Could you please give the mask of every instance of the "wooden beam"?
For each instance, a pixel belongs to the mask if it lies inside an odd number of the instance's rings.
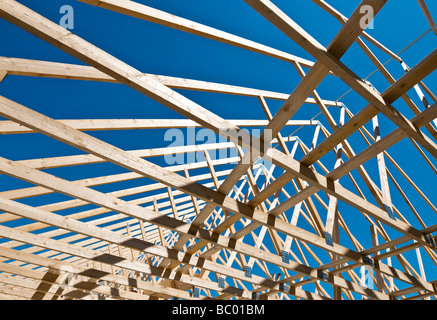
[[[354,169],[359,165],[364,163],[374,157],[379,153],[387,149],[398,142],[407,137],[405,132],[398,128],[386,135],[378,141],[355,156],[347,161],[342,165],[331,172],[326,176],[331,179],[336,180],[343,176],[348,172]],[[420,128],[434,119],[437,118],[437,104],[435,104],[410,120],[415,127]]]
[[[132,1],[122,0],[79,0],[79,1],[118,12],[151,22],[156,23],[179,30],[197,35],[255,52],[289,62],[298,62],[304,66],[310,67],[314,64],[311,61],[283,52],[238,36],[185,19]]]
[[[0,82],[2,82],[8,74],[8,71],[4,70],[1,70],[0,68]]]
[[[33,123],[32,127],[37,124],[39,130],[53,137],[91,153],[95,153],[95,150],[99,150],[98,155],[117,163],[130,170],[135,171],[146,176],[197,197],[208,202],[213,202],[227,210],[240,213],[258,221],[263,224],[267,223],[270,225],[267,215],[251,207],[235,201],[226,197],[220,193],[209,189],[142,159],[133,157],[126,152],[64,125],[4,98],[0,98],[0,114],[11,118],[21,123]],[[277,163],[304,179],[309,179],[309,182],[330,193],[335,193],[338,198],[383,221],[387,224],[402,232],[407,234],[429,246],[423,234],[403,222],[392,220],[379,212],[383,211],[335,183],[329,182],[326,178],[302,166],[298,162],[288,158],[285,154],[275,149],[269,148],[267,152],[275,152],[275,155],[268,155]],[[14,169],[17,173],[21,170],[29,172],[29,168],[14,163],[13,165],[18,171]],[[51,189],[60,190],[65,183],[60,181]],[[9,169],[5,170],[10,174],[12,162],[2,159]],[[105,202],[105,206],[112,209],[114,204],[111,199],[110,203]],[[30,178],[29,174],[24,175],[20,174],[20,178],[25,180]],[[66,194],[77,194],[75,190],[71,189]],[[82,193],[84,195],[93,191],[88,189]],[[33,171],[37,176],[44,173]],[[46,182],[40,181],[40,185],[44,186]],[[171,226],[175,226],[174,222],[169,222]],[[81,141],[80,146],[76,141]],[[328,247],[323,243],[324,248]]]
[[[243,147],[249,150],[249,155],[244,156],[225,181],[220,186],[217,178],[213,179],[217,190],[212,190],[207,186],[195,183],[186,175],[182,177],[169,170],[152,164],[136,156],[92,138],[66,125],[34,112],[0,97],[0,109],[2,115],[33,130],[67,143],[89,153],[103,161],[109,161],[131,171],[135,174],[151,178],[166,186],[188,194],[192,199],[197,198],[208,203],[201,212],[197,209],[198,216],[193,224],[176,225],[177,219],[167,217],[142,209],[138,205],[123,202],[110,195],[105,195],[64,180],[49,175],[45,175],[33,169],[2,158],[0,162],[2,172],[55,191],[75,197],[84,202],[88,202],[103,206],[107,210],[116,210],[141,221],[145,220],[178,232],[186,239],[191,238],[187,248],[192,248],[207,245],[202,252],[206,254],[215,244],[219,250],[229,247],[229,239],[226,235],[213,239],[212,234],[199,227],[209,215],[216,205],[221,208],[216,214],[232,212],[232,216],[226,220],[221,219],[221,224],[216,231],[226,225],[232,227],[225,234],[243,235],[240,229],[236,234],[232,224],[239,219],[248,227],[251,219],[253,225],[260,224],[270,234],[277,250],[288,247],[287,241],[294,236],[301,252],[299,239],[326,250],[329,254],[340,255],[360,265],[364,263],[362,247],[351,235],[351,239],[357,251],[347,249],[337,244],[330,248],[321,242],[321,237],[289,224],[286,216],[281,214],[279,219],[273,214],[267,213],[263,201],[261,210],[245,204],[248,193],[259,194],[251,172],[247,172],[249,180],[249,190],[246,195],[239,190],[235,191],[236,199],[225,196],[229,190],[249,168],[254,159],[252,155],[257,149],[256,145],[263,139],[255,139],[249,134],[241,134],[239,126],[221,118],[176,93],[151,76],[145,75],[101,51],[96,49],[81,39],[74,36],[19,4],[9,0],[0,5],[0,14],[10,21],[21,26],[97,68],[101,72],[107,73],[111,79],[126,84],[158,101],[198,123],[226,137],[234,143],[238,143],[237,149]],[[410,71],[398,82],[393,85],[391,95],[386,92],[382,94],[373,91],[345,66],[340,63],[339,58],[355,40],[360,31],[356,27],[359,17],[357,9],[328,48],[326,49],[295,25],[291,26],[297,34],[307,36],[302,39],[297,38],[301,45],[306,46],[319,60],[305,77],[313,75],[313,80],[318,78],[323,79],[322,75],[326,70],[333,69],[347,83],[370,102],[369,108],[374,110],[366,111],[360,121],[372,114],[381,111],[397,124],[402,132],[416,140],[433,154],[435,146],[430,139],[422,135],[413,120],[409,121],[391,107],[387,100],[393,99],[394,95],[418,83],[412,80],[427,76],[431,72],[423,68],[426,64],[432,71],[436,64],[435,51],[421,62],[414,72]],[[304,163],[291,159],[281,152],[270,147],[260,148],[260,155],[270,159],[274,165],[286,170],[287,174],[296,177],[296,181],[304,193],[299,193],[285,204],[281,204],[279,208],[284,209],[297,200],[306,200],[302,196],[318,190],[325,192],[331,197],[346,202],[360,211],[373,226],[377,225],[384,239],[390,240],[383,227],[381,222],[405,234],[402,239],[413,239],[428,252],[435,254],[431,249],[435,250],[426,232],[411,227],[401,213],[394,207],[401,219],[387,219],[381,210],[367,201],[351,176],[353,182],[361,196],[357,196],[339,184],[322,164],[322,169],[328,174],[324,177]],[[419,275],[397,250],[390,248],[398,257],[406,273],[379,263],[375,268],[386,276],[404,281],[427,291],[432,292],[435,288],[425,281],[417,281]],[[274,264],[283,269],[288,276],[288,267],[278,263],[278,256],[259,257],[256,248],[247,248],[238,243],[234,256],[239,256],[238,263],[242,266],[246,264],[244,249],[249,249],[250,263],[256,262],[270,279],[266,262]],[[320,219],[317,212],[311,206],[312,202],[309,204],[303,203],[310,214],[302,213],[316,231],[320,235]],[[365,180],[379,205],[386,197],[387,188],[382,187],[382,193],[372,182],[364,171]],[[334,124],[327,109],[323,106],[315,91],[312,91],[316,102],[321,108],[330,125]],[[210,272],[216,272],[213,265],[207,264],[208,268],[201,267],[201,278],[207,277]],[[283,126],[270,116],[271,121],[267,126],[273,126],[278,134]],[[169,204],[176,215],[177,210],[174,199],[169,195]],[[355,155],[345,141],[346,151],[349,158],[354,159]],[[314,83],[307,79],[305,88],[300,91],[305,93]],[[178,245],[174,236],[167,239],[169,246]],[[179,246],[174,252],[191,259],[192,255],[180,252]],[[29,237],[28,235],[15,233],[18,229],[12,232],[3,230],[18,237]],[[119,244],[120,257],[125,257],[125,247]],[[302,243],[318,262],[322,263],[306,244]],[[323,288],[316,285],[316,288],[321,295],[327,295]],[[213,178],[216,176],[213,164],[207,163],[210,167]],[[279,135],[278,141],[283,149],[288,150]],[[275,294],[276,287],[270,287],[267,295]],[[222,129],[233,129],[235,133],[222,133]],[[206,224],[207,228],[217,226],[216,221]],[[285,233],[286,241],[279,238],[278,232]],[[195,272],[190,267],[183,270],[191,275]],[[253,2],[269,4],[268,0],[253,0]],[[243,286],[241,278],[237,277],[233,281]],[[430,107],[426,115],[431,117],[434,108]],[[36,237],[29,236],[36,243],[43,243]],[[341,165],[332,171],[339,175]],[[373,4],[372,0],[362,1],[362,4]],[[293,62],[299,72],[301,70],[299,63]],[[330,133],[322,127],[322,133],[326,136]],[[341,225],[348,232],[345,222],[341,220]],[[128,229],[128,238],[132,239],[133,235]],[[132,253],[133,248],[127,247],[127,253]],[[423,118],[427,128],[433,128]],[[310,275],[309,283],[317,278]],[[213,289],[206,287],[208,296]],[[212,256],[213,261],[217,258],[222,261],[220,256]],[[381,142],[380,154],[385,151]],[[173,260],[175,265],[180,262],[179,258]],[[342,130],[342,126],[333,132],[334,134]],[[352,271],[352,279],[359,280]],[[189,167],[184,165],[183,169],[187,173]],[[376,218],[376,223],[371,222],[370,217]],[[260,239],[252,233],[255,242]],[[403,83],[407,87],[400,87],[398,83]],[[86,262],[86,258],[82,257],[79,261]],[[264,108],[266,103],[260,95]],[[338,266],[338,261],[333,261],[333,265]],[[394,240],[400,244],[401,238]],[[195,239],[200,241],[194,246]],[[335,273],[342,272],[340,267]],[[55,242],[50,243],[55,249]],[[366,158],[362,156],[358,162]],[[119,266],[124,271],[125,266]],[[302,259],[306,260],[302,252]],[[188,283],[181,283],[183,287]],[[298,99],[307,99],[303,96]],[[348,289],[344,288],[346,295]],[[382,139],[374,144],[379,144]],[[169,255],[162,258],[168,259]],[[355,132],[356,128],[349,133]],[[265,203],[271,204],[270,200]],[[296,107],[300,107],[297,102]],[[226,297],[226,293],[221,297]]]
[[[73,35],[68,31],[14,1],[7,0],[0,4],[0,16],[15,23],[26,30],[36,33],[48,42],[56,45],[67,52],[80,57],[85,61],[90,63],[132,86],[139,91],[148,95],[167,106],[216,131],[223,134],[236,143],[249,143],[248,149],[251,150],[253,144],[262,145],[249,135],[212,113],[202,108],[189,100],[150,78],[145,77],[140,72],[125,64],[99,49],[91,45],[82,39]],[[303,179],[319,184],[314,179],[310,179],[307,174],[302,174],[300,164],[279,154],[273,155],[280,151],[268,149],[274,154],[264,153],[274,160],[276,164],[298,175]],[[362,207],[362,199],[357,202],[353,200],[356,196],[342,188],[342,192],[349,194],[344,198],[347,202],[355,206]],[[174,188],[186,187],[188,183],[180,181]],[[157,172],[153,170],[152,178],[159,179]],[[416,237],[426,243],[423,237],[416,233]],[[400,229],[405,232],[407,227],[411,233],[411,228],[406,226]],[[137,158],[132,164],[138,168]],[[337,192],[328,187],[327,192]],[[67,33],[69,37],[58,37]],[[222,128],[226,128],[225,133],[221,132]],[[392,221],[383,221],[391,225]],[[178,181],[182,178],[174,176]],[[355,20],[350,18],[349,22]],[[369,211],[368,207],[364,211]],[[370,212],[374,215],[374,210]],[[382,4],[379,3],[377,8]],[[377,214],[378,218],[382,217]],[[307,172],[311,175],[315,174]]]
[[[120,206],[116,205],[117,209],[113,208],[117,211],[125,213],[147,221],[152,221],[170,228],[183,233],[188,233],[193,236],[200,237],[196,234],[193,234],[192,231],[187,230],[193,227],[179,222],[179,226],[170,222],[176,220],[164,216],[156,217],[152,219],[143,214],[135,214],[132,209],[128,211]],[[351,251],[338,245],[332,247],[326,246],[322,238],[318,241],[314,241],[314,235],[294,226],[288,226],[287,229],[291,229],[295,228],[298,232],[292,232],[291,235],[298,238],[308,241],[320,247],[328,248],[344,256],[352,257],[356,261],[361,261],[361,257],[352,255]],[[240,242],[234,245],[234,250],[251,255],[259,259],[268,259],[278,265],[289,268],[294,266],[291,264],[286,264],[282,262],[280,257],[263,251],[256,252],[256,250]],[[29,207],[4,199],[0,199],[0,206],[3,210],[17,214],[22,215],[29,210],[28,218],[37,219],[37,209]],[[207,240],[216,244],[226,246],[225,243],[228,243],[230,239],[226,240],[226,237],[220,236],[206,236],[205,232],[200,231],[200,234],[202,234],[201,238]],[[73,221],[67,223],[60,220],[65,219],[57,215],[58,222],[56,225],[60,227],[68,225],[71,229],[73,226]],[[283,232],[285,231],[281,225],[280,220],[276,220],[273,227]],[[82,233],[86,230],[92,230],[82,225],[74,231]],[[113,238],[105,240],[115,243],[123,243],[127,245],[126,241],[122,240],[117,240]],[[148,245],[133,246],[134,249],[139,250],[150,247]],[[44,181],[48,182],[53,179],[46,174],[42,174],[45,176]],[[39,211],[41,217],[47,216],[48,212]],[[102,237],[103,235],[102,231],[99,231],[99,235],[96,234],[95,237]],[[93,197],[96,199],[102,197],[103,195],[97,196],[97,192]],[[150,251],[145,250],[151,254],[157,254],[156,252]],[[146,208],[141,208],[144,213],[147,211]],[[159,253],[160,255],[164,255],[168,257],[166,253]],[[64,187],[68,182],[64,181],[63,183]],[[117,199],[116,202],[121,203],[123,202]],[[139,270],[134,270],[138,272],[146,272]],[[135,211],[139,212],[140,206]],[[125,202],[124,207],[129,206]],[[55,223],[52,219],[50,224]],[[29,171],[27,171],[27,175],[29,178]],[[90,190],[89,189],[88,192],[96,193]],[[74,221],[75,224],[82,223]],[[75,188],[77,189],[80,187],[76,185]],[[186,261],[181,258],[179,261]],[[224,273],[224,269],[219,272]],[[286,233],[290,234],[290,230]],[[132,245],[136,243],[132,241]],[[188,231],[183,231],[184,228]],[[20,210],[17,209],[19,205]],[[167,219],[169,222],[165,223]],[[41,221],[47,223],[47,222],[48,221]],[[297,266],[293,268],[298,268]]]
[[[313,2],[330,14],[334,17],[343,25],[348,21],[347,17],[342,14],[337,10],[323,0],[312,0]],[[402,60],[399,56],[394,53],[375,39],[364,30],[361,36],[373,44],[388,55],[399,62],[403,61]]]
[[[63,271],[61,268],[56,270],[58,274],[54,275],[58,277],[50,280],[47,273],[35,270],[28,269],[24,267],[13,267],[7,264],[0,263],[0,270],[7,273],[24,277],[29,281],[26,287],[43,293],[52,293],[55,297],[64,296],[69,296],[69,291],[77,290],[83,292],[83,297],[88,295],[87,291],[96,294],[104,295],[108,297],[112,297],[117,299],[138,300],[144,300],[148,298],[148,296],[123,290],[111,290],[111,288],[96,283],[92,283],[83,281],[73,281],[67,285],[63,284],[64,277],[59,277],[59,273]],[[27,281],[23,279],[18,280],[13,284],[11,280],[15,278],[4,279],[5,282],[18,286],[19,286]],[[55,284],[56,285],[48,290],[43,288],[43,284],[51,285]],[[59,293],[58,290],[63,286],[67,287]],[[3,276],[1,279],[7,278]]]
[[[279,111],[263,132],[261,139],[266,140],[264,136],[264,132],[272,132],[272,137],[277,135],[284,124],[284,120],[289,119],[293,113],[298,109],[313,90],[323,79],[330,71],[316,64],[310,71],[306,78],[298,86],[293,92]],[[246,172],[249,167],[248,163],[252,163],[248,159],[251,155],[248,153],[242,161],[233,171],[225,181],[221,187],[226,193],[235,183],[235,179],[239,177]],[[350,33],[350,24],[341,30],[336,39],[340,39],[343,34],[347,34],[352,41],[346,42],[334,40],[330,48],[340,56],[346,51],[348,45],[352,44],[354,35],[358,36],[358,33]],[[210,212],[211,208],[207,206],[204,210],[207,215]],[[291,179],[291,175],[287,175],[287,181]],[[283,110],[285,114],[282,113]]]
[[[370,103],[374,107],[385,115],[392,121],[420,144],[437,159],[437,144],[419,131],[397,110],[388,102],[373,88],[354,73],[337,58],[334,51],[334,54],[320,44],[268,0],[244,0],[247,2],[288,36],[312,55],[318,59],[316,66],[319,62],[324,65],[325,71],[332,70],[347,84]],[[362,30],[359,26],[359,22],[363,14],[360,10],[356,10],[349,20],[343,27],[354,26],[356,31],[355,33],[351,32],[348,39],[344,37],[339,37],[340,32],[332,43],[339,41],[349,44],[347,40],[352,38],[355,34],[357,37]],[[359,7],[366,6],[371,6],[374,10],[374,15],[382,8],[386,1],[366,0],[361,3]],[[434,70],[437,66],[437,50],[435,50],[433,63],[429,72]],[[339,49],[340,54],[344,52]]]
[[[426,19],[434,33],[437,35],[437,27],[426,4],[425,1],[426,0],[417,0],[426,18]]]
[[[81,120],[56,120],[71,127],[81,131],[123,130],[161,129],[180,128],[182,129],[202,127],[195,122],[191,120],[153,119],[85,119]],[[35,133],[33,130],[11,121],[0,121],[0,134],[12,134]],[[236,126],[243,127],[265,127],[269,122],[265,120],[229,120],[229,122]],[[317,125],[317,121],[307,120],[289,120],[286,125],[289,126],[308,126]]]
[[[372,105],[368,105],[357,113],[354,117],[336,130],[313,150],[306,155],[300,160],[303,164],[308,166],[320,159],[337,145],[343,141],[354,132],[379,113]],[[433,63],[437,56],[437,52],[433,52],[420,62],[382,93],[382,96],[386,101],[393,102],[409,90],[419,81],[428,75],[428,71]],[[286,184],[290,176],[285,172],[283,175],[277,178],[274,182],[261,192],[262,196],[259,201],[266,199]],[[430,112],[430,121],[435,118]]]
[[[320,51],[332,58],[339,59],[353,43],[362,31],[360,24],[361,13],[356,9],[346,25],[344,25],[335,38],[326,49],[308,34],[293,21],[269,1],[249,0],[244,0],[252,7],[300,45],[311,54],[319,59],[322,54],[316,54]],[[317,61],[314,66],[310,69],[306,76],[297,86],[289,98],[279,110],[267,128],[273,130],[273,137],[283,127],[285,122],[292,117],[295,112],[300,108],[303,102],[326,76],[331,70],[318,61]],[[377,1],[373,0],[365,3],[374,7],[374,14],[376,15],[386,1]],[[337,70],[331,69],[335,72]]]
[[[116,256],[108,254],[102,254],[97,251],[89,250],[70,244],[64,243],[41,236],[14,230],[10,228],[0,226],[0,233],[3,237],[16,239],[19,241],[43,247],[50,249],[75,255],[101,262],[107,263],[124,268],[148,274],[156,274],[166,278],[172,278],[176,275],[170,277],[164,270],[157,267],[153,267],[127,259],[128,258],[121,259]],[[151,244],[143,243],[139,240],[125,238],[124,245],[154,254],[163,255],[173,259],[183,254],[170,249],[161,247],[161,250],[158,246]],[[180,280],[189,282],[198,286],[208,288],[216,291],[235,292],[240,291],[229,286],[224,290],[218,287],[218,284],[204,279],[182,275]],[[235,276],[243,278],[244,272],[233,269],[228,267],[203,260],[199,262],[203,268],[211,269],[231,277]],[[267,280],[261,277],[253,275],[253,277],[245,280],[261,285],[278,289],[279,285],[272,281]],[[197,265],[198,258],[192,257],[188,259],[180,259],[193,265]],[[101,236],[106,237],[112,234],[112,238],[117,235],[100,229]],[[81,224],[82,232],[90,232],[90,228],[79,222],[76,222],[77,225]],[[0,247],[0,256],[4,251],[10,253],[12,249],[8,249]],[[68,221],[69,228],[74,229],[73,221]],[[384,295],[379,295],[374,296],[384,298]],[[244,292],[244,296],[248,296],[248,292]],[[367,294],[374,295],[370,290]],[[217,268],[212,267],[216,264]]]
[[[76,264],[67,263],[67,262],[54,259],[44,258],[38,255],[29,254],[21,251],[0,247],[0,256],[7,257],[7,258],[24,262],[57,269],[58,270],[70,270],[75,274],[93,278],[102,281],[106,281],[120,285],[134,287],[145,291],[146,294],[151,294],[157,292],[164,293],[184,299],[191,299],[191,298],[188,292],[183,291],[168,287],[161,286],[161,285],[143,281],[135,281],[123,276],[110,274],[97,269],[83,267]]]
[[[119,81],[104,73],[92,67],[79,65],[26,59],[14,58],[0,57],[0,69],[4,69],[4,71],[11,75],[41,77],[80,80],[108,82],[120,83]],[[288,94],[224,84],[210,82],[197,80],[174,77],[150,74],[143,74],[152,78],[171,88],[176,89],[202,91],[253,97],[257,97],[262,94],[267,99],[284,100],[288,99]],[[338,102],[327,100],[322,101],[329,106],[338,106]],[[308,98],[304,103],[314,104],[315,102],[313,98]]]

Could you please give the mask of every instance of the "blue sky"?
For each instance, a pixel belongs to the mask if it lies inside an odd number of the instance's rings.
[[[64,4],[74,7],[74,33],[143,72],[230,84],[287,93],[291,93],[300,78],[291,64],[210,40],[71,0],[20,0],[20,2],[58,24],[63,15],[58,11]],[[183,118],[182,116],[123,85],[80,81],[9,76],[0,84],[0,94],[55,119],[130,118]],[[235,34],[314,61],[314,59],[241,0],[185,0],[145,0],[137,2]],[[367,31],[383,44],[396,53],[430,28],[416,0],[390,0],[374,21],[374,29]],[[1,56],[80,64],[82,62],[5,21],[0,19]],[[341,28],[340,23],[309,0],[276,0],[275,4],[326,47]],[[81,151],[41,135],[9,135],[0,137],[2,145],[2,156],[14,160],[77,154]],[[179,90],[182,94],[226,119],[266,119],[257,99],[219,94]],[[434,174],[409,141],[405,140],[388,150],[390,154],[426,193],[431,200],[436,199],[437,193],[429,176]],[[162,130],[92,132],[92,135],[126,150],[167,146]],[[123,172],[125,170],[112,164],[84,165],[81,171],[68,168],[46,170],[49,172],[70,180]],[[363,79],[375,70],[374,66],[355,43],[341,60]],[[424,38],[400,55],[411,68],[436,47],[437,36],[430,31]],[[329,77],[316,89],[323,99],[336,100],[349,89],[346,85],[334,77]],[[355,114],[368,103],[352,91],[340,100]],[[346,16],[350,16],[360,1],[354,0],[328,0],[330,4]],[[435,215],[413,191],[412,197],[428,225],[435,224]],[[320,111],[316,107],[305,104],[293,119],[310,119]],[[20,188],[29,184],[2,175],[1,190]],[[96,188],[104,192],[145,183],[145,179]],[[390,85],[377,73],[369,79],[381,93]],[[22,200],[34,204],[63,200],[65,196],[54,195],[36,199]],[[397,80],[404,72],[399,63],[392,61],[386,66]],[[379,186],[376,161],[371,160],[365,165],[370,175]],[[298,135],[307,145],[311,144],[313,129],[302,129]],[[350,229],[360,235],[362,218],[348,220]],[[381,116],[382,137],[396,127]],[[365,147],[359,136],[353,135],[350,140],[357,153]],[[412,215],[395,190],[393,197],[408,218]],[[414,115],[404,103],[394,103],[409,119]],[[428,0],[429,11],[437,20],[437,2]],[[425,81],[432,91],[435,87],[437,74],[433,73]],[[381,62],[385,62],[390,58],[369,44]],[[282,102],[267,100],[274,114],[280,107]],[[430,271],[428,280],[434,280],[437,275],[429,261],[425,259]],[[365,245],[370,245],[367,229],[364,237],[359,239]],[[332,156],[326,156],[327,169],[332,169]],[[410,97],[423,109],[415,94],[411,92]],[[340,203],[340,211],[355,210]],[[330,130],[326,122],[320,115],[319,120]],[[351,183],[342,179],[347,187],[352,188]],[[374,202],[369,192],[365,197]],[[291,129],[285,129],[283,133],[291,133]],[[338,120],[338,111],[332,112]],[[412,150],[405,156],[405,149]],[[413,226],[419,227],[413,218]],[[150,159],[162,164],[159,159]]]

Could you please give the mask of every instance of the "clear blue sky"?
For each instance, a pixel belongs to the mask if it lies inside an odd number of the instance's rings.
[[[63,15],[58,11],[62,5],[72,5],[75,21],[73,32],[125,62],[144,72],[244,86],[286,93],[291,93],[300,78],[291,64],[210,40],[71,0],[18,0],[23,4],[57,23]],[[80,81],[9,76],[0,85],[0,94],[55,119],[130,118],[184,118],[178,114],[123,85]],[[143,0],[138,2],[253,40],[314,61],[311,57],[251,8],[242,0]],[[374,28],[369,33],[394,52],[398,52],[428,29],[429,26],[416,0],[389,0],[374,22]],[[0,19],[1,56],[81,64],[82,62],[5,21]],[[275,0],[275,4],[279,7],[323,45],[327,46],[341,27],[337,21],[309,0]],[[82,152],[41,135],[0,136],[3,157],[15,160],[77,154]],[[252,98],[178,90],[189,98],[226,119],[266,119],[257,99]],[[429,177],[434,175],[409,141],[405,140],[388,150],[431,200],[437,198],[433,181]],[[168,142],[163,141],[163,131],[140,131],[125,131],[94,132],[92,135],[127,150],[167,146]],[[400,55],[411,68],[436,48],[437,36],[430,31],[424,38]],[[120,172],[125,170],[112,165],[85,166],[83,170],[53,169],[49,172],[71,180]],[[363,79],[376,69],[355,43],[341,60]],[[317,90],[323,99],[336,100],[348,90],[347,85],[330,76]],[[413,193],[411,187],[406,189],[428,225],[436,223],[435,214]],[[350,16],[360,0],[329,0],[328,2],[346,16]],[[355,93],[350,93],[341,100],[352,112],[356,113],[368,104]],[[347,220],[350,227],[365,246],[369,247],[368,227],[361,233],[361,218]],[[15,189],[29,184],[1,175],[1,190]],[[314,106],[304,106],[293,119],[310,119],[319,112]],[[379,74],[368,78],[381,93],[390,85]],[[393,197],[396,204],[409,219],[413,215],[395,190]],[[66,197],[55,195],[40,199],[26,199],[26,203],[35,204],[57,201]],[[404,73],[399,63],[393,61],[386,66],[396,79]],[[372,160],[365,166],[370,175],[379,186],[376,162]],[[435,266],[425,256],[428,280],[437,279]],[[396,127],[381,117],[381,131],[384,136]],[[355,134],[350,140],[357,153],[365,146]],[[300,137],[307,145],[311,145],[312,131],[301,130]],[[437,74],[433,73],[424,81],[432,90],[436,88]],[[437,1],[426,0],[431,13],[437,22]],[[410,119],[413,115],[404,103],[395,103],[396,107]],[[282,102],[268,100],[273,113],[280,108]],[[390,58],[370,45],[380,60],[385,62]],[[115,189],[141,184],[140,180],[118,185]],[[340,209],[346,217],[351,208],[341,204]],[[422,107],[413,91],[410,95],[421,109]],[[103,191],[112,191],[111,186],[97,188]],[[328,159],[328,169],[332,169],[332,157]],[[341,180],[348,187],[352,186],[347,180]],[[319,120],[328,128],[327,123],[319,116]],[[370,193],[365,196],[374,203]],[[412,218],[414,227],[421,228]],[[285,129],[284,133],[291,133],[291,129]]]

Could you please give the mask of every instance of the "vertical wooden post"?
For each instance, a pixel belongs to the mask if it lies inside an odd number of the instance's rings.
[[[378,236],[376,226],[371,224],[370,229],[372,244],[374,246],[378,246],[379,244]],[[383,284],[383,279],[380,272],[377,270],[375,270],[376,284],[377,289],[379,292],[383,292],[383,288],[384,282]],[[379,252],[376,252],[375,255],[379,254]]]
[[[431,107],[430,103],[429,103],[419,85],[420,84],[416,84],[414,87],[414,89],[425,108],[427,108]],[[407,72],[410,70],[408,66],[403,62],[401,62],[401,64],[406,73]],[[433,119],[432,121],[437,128],[437,119]],[[417,0],[419,1],[421,0]]]
[[[172,193],[172,189],[169,187],[167,187],[167,191],[168,193],[169,199],[171,206],[173,212],[174,218],[179,220],[179,216],[177,208],[175,204],[175,201]]]
[[[394,215],[392,202],[389,187],[387,174],[383,151],[377,155],[378,167],[380,179],[382,196],[382,200],[385,208],[385,210],[390,218],[395,220],[396,219]],[[380,134],[380,129],[377,115],[372,120],[375,139],[375,142],[377,142],[381,139]]]
[[[338,200],[334,195],[329,195],[329,204],[326,223],[325,230],[325,238],[328,245],[333,245],[333,233],[335,228],[338,228]],[[342,163],[342,159],[343,145],[338,143],[337,147],[334,169],[338,168]],[[341,108],[339,125],[342,126],[345,120],[345,108],[343,107]]]
[[[5,78],[7,76],[8,72],[4,70],[0,70],[0,82],[2,82]]]
[[[167,247],[167,243],[164,235],[163,228],[161,226],[157,226],[162,246]],[[159,213],[159,208],[157,203],[156,198],[153,198],[153,206],[156,213]]]

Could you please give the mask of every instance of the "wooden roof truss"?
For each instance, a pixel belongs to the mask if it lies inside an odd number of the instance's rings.
[[[407,137],[434,172],[437,155],[435,119],[437,115],[436,97],[423,81],[437,66],[436,49],[412,67],[361,28],[362,6],[371,6],[376,16],[387,0],[364,0],[348,19],[323,0],[312,0],[342,24],[340,31],[326,49],[269,0],[244,0],[255,10],[311,55],[315,62],[128,0],[79,0],[89,4],[252,51],[291,63],[302,79],[291,94],[143,73],[14,0],[2,0],[0,4],[0,17],[83,61],[89,66],[0,57],[0,81],[9,76],[30,76],[119,83],[126,85],[184,116],[186,120],[153,119],[55,120],[0,95],[0,115],[8,120],[0,121],[0,133],[4,135],[40,133],[81,150],[77,155],[15,161],[0,157],[0,173],[31,183],[34,187],[0,191],[0,236],[3,240],[0,246],[0,299],[202,299],[436,299],[436,282],[427,279],[422,257],[437,265],[435,235],[437,224],[426,224],[420,211],[413,204],[416,198],[424,201],[432,215],[437,213],[436,205],[390,155],[389,148]],[[226,138],[228,142],[136,150],[123,150],[84,132],[100,130],[149,130],[188,127],[206,128]],[[178,93],[177,89],[194,90],[257,97],[267,120],[225,120]],[[323,100],[315,90],[326,77],[338,77],[369,103],[355,115],[340,101]],[[355,42],[390,85],[381,93],[339,60]],[[84,164],[112,163],[125,169],[126,173],[69,181],[49,173],[52,168],[79,170]],[[406,74],[396,80],[368,47],[369,43],[403,65]],[[187,154],[202,153],[204,160],[161,167],[150,160],[174,154]],[[145,178],[152,182],[139,186],[105,193],[94,187]],[[34,207],[19,201],[52,194],[64,194],[70,199]],[[319,109],[323,119],[290,120],[305,103]],[[398,127],[384,137],[378,133],[382,114]],[[391,104],[401,99],[416,115],[409,120]],[[313,144],[308,146],[299,137],[300,127],[314,128]],[[357,153],[347,139],[355,133],[367,146]],[[363,165],[376,158],[379,182]],[[350,221],[359,216],[365,220],[359,233],[349,228]],[[392,197],[397,192],[411,211],[407,216]],[[284,101],[282,106],[274,115],[269,108],[269,99]],[[232,150],[232,156],[215,159],[209,154],[218,150]],[[262,134],[256,138],[240,128],[264,127]],[[416,104],[410,93],[415,90],[424,104]],[[280,131],[295,126],[295,134],[284,136]],[[324,165],[322,161],[327,154],[334,154],[335,160]],[[360,244],[366,236],[372,246]],[[393,237],[388,229],[398,231],[399,237]],[[257,155],[264,157],[268,162],[260,162]],[[372,123],[373,131],[363,125]],[[304,155],[296,160],[297,151]]]

